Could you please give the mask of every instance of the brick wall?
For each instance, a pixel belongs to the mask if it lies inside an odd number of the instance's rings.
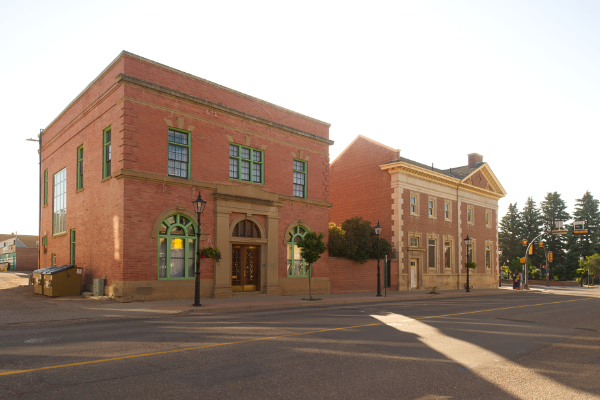
[[[339,225],[347,219],[357,216],[371,222],[371,226],[375,226],[378,220],[383,229],[381,236],[391,242],[392,236],[392,191],[390,181],[390,173],[381,170],[380,165],[397,158],[399,153],[360,136],[331,164],[331,183],[330,187],[332,207],[329,214],[329,220]]]
[[[16,247],[17,271],[32,271],[38,268],[38,248],[32,248]]]
[[[329,265],[329,276],[331,293],[346,293],[369,292],[376,292],[377,286],[377,260],[368,260],[364,265],[357,262],[346,258],[329,257],[328,261]],[[390,279],[391,286],[390,290],[398,290],[397,262],[392,260]],[[384,263],[381,259],[380,263],[381,287],[383,291],[384,277],[384,273],[383,269]]]

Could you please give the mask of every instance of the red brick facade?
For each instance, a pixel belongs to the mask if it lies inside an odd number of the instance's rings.
[[[284,294],[304,290],[304,280],[287,276],[286,236],[290,227],[299,225],[311,230],[327,232],[329,201],[329,124],[325,123],[123,51],[48,127],[42,135],[42,170],[48,170],[48,205],[43,206],[41,234],[49,240],[42,254],[42,266],[49,266],[54,252],[58,266],[70,262],[70,230],[76,231],[76,264],[84,269],[84,283],[90,285],[93,279],[107,276],[108,292],[119,298],[163,298],[186,297],[194,280],[162,281],[157,277],[159,216],[168,211],[196,220],[191,203],[200,193],[208,203],[202,217],[203,246],[209,243],[219,246],[224,258],[219,265],[210,259],[201,262],[202,296],[231,296],[231,246],[236,243],[260,246],[259,290],[271,294]],[[263,184],[229,179],[229,143],[264,151]],[[188,179],[168,176],[169,128],[181,130],[189,135],[190,169]],[[66,167],[66,233],[52,233],[53,175]],[[230,237],[230,224],[239,216],[251,218],[260,226],[265,236],[256,240],[236,240]],[[307,198],[293,197],[293,159],[306,161]],[[103,131],[111,127],[112,158],[110,176],[103,180]],[[82,189],[77,189],[77,149],[83,145],[84,168]],[[328,277],[328,257],[325,253],[314,267],[313,277]],[[317,291],[329,291],[329,282],[325,279],[316,285]]]
[[[460,288],[466,281],[466,247],[464,240],[468,235],[473,241],[472,261],[477,264],[477,268],[470,271],[470,283],[478,287],[492,287],[498,283],[497,233],[498,229],[498,199],[504,196],[505,192],[481,156],[477,154],[469,154],[469,165],[447,170],[441,170],[401,158],[398,151],[359,135],[332,163],[331,188],[331,200],[334,205],[330,211],[330,221],[338,224],[354,216],[360,216],[373,222],[379,220],[383,230],[382,236],[391,241],[398,259],[397,284],[400,290],[427,289],[432,286],[444,288]],[[472,213],[472,221],[467,221],[467,209]]]

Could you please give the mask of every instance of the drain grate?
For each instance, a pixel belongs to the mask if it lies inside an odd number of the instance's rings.
[[[47,338],[36,338],[23,341],[26,343],[41,343],[59,340],[61,338],[57,337],[49,337]]]

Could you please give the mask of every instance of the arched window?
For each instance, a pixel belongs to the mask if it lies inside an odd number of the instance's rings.
[[[193,278],[195,275],[195,261],[197,240],[195,223],[184,215],[174,214],[163,220],[159,229],[158,248],[158,275],[159,279],[170,279]]]
[[[260,231],[257,225],[253,222],[249,220],[243,220],[238,222],[234,228],[232,234],[233,237],[260,238],[261,238]]]
[[[300,249],[296,244],[302,240],[307,231],[303,226],[296,226],[290,230],[288,234],[287,251],[287,273],[288,277],[306,277],[308,273],[308,266],[304,259],[303,260],[300,254]]]

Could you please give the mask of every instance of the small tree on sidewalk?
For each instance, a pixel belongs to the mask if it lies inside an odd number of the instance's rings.
[[[585,270],[589,272],[589,276],[591,277],[592,283],[595,276],[600,273],[600,256],[598,253],[593,255],[589,256],[584,259],[579,261],[579,266]]]
[[[327,247],[324,243],[325,233],[309,231],[304,236],[302,240],[296,246],[301,249],[301,256],[309,266],[308,268],[309,292],[310,300],[312,300],[311,280],[312,270],[312,264],[318,261],[322,254],[326,251]]]

